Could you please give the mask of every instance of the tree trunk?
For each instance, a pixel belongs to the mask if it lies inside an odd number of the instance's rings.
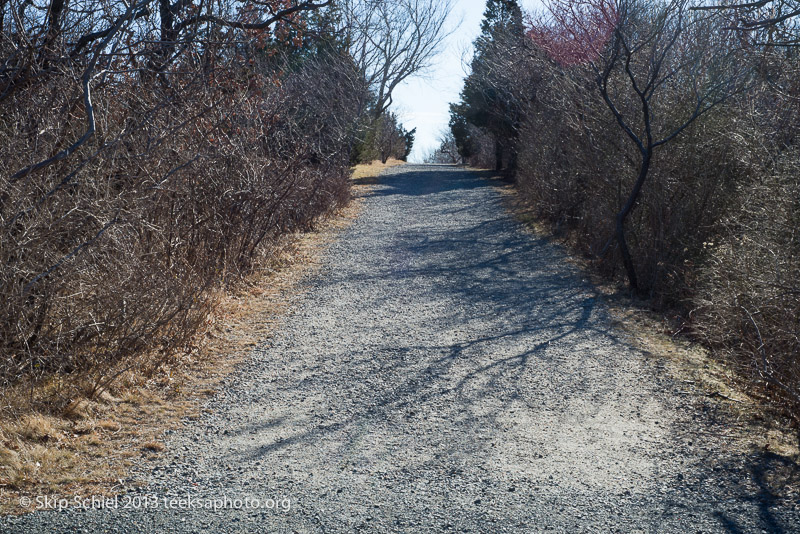
[[[502,165],[503,147],[501,143],[498,138],[495,138],[495,171],[501,171],[503,167]]]
[[[647,147],[642,156],[642,161],[638,177],[625,205],[616,217],[616,239],[619,244],[623,262],[631,289],[636,293],[639,293],[639,286],[634,264],[625,236],[625,223],[628,216],[635,206],[641,191],[643,185],[647,177],[652,156],[652,147]]]

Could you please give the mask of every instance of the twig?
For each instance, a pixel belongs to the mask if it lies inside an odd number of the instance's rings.
[[[718,397],[723,398],[729,400],[733,402],[742,403],[746,402],[745,401],[738,399],[733,398],[716,391],[708,393],[705,393],[705,396],[713,398],[714,397]]]

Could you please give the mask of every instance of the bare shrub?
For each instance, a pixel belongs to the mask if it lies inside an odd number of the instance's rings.
[[[706,260],[699,265],[692,323],[707,342],[721,354],[734,357],[743,369],[755,376],[760,383],[773,385],[782,397],[800,406],[800,242],[798,232],[800,217],[800,159],[797,149],[800,120],[800,78],[797,60],[791,54],[767,53],[760,65],[761,83],[754,86],[743,103],[738,127],[729,134],[741,140],[735,159],[747,170],[736,183],[736,190],[729,200],[729,211],[717,222],[713,238],[705,241]]]
[[[685,316],[684,328],[702,338],[719,356],[761,385],[769,385],[791,404],[800,401],[800,375],[798,261],[798,139],[800,80],[795,51],[759,45],[769,36],[767,31],[736,33],[725,20],[699,19],[700,34],[689,31],[677,49],[677,57],[704,57],[722,42],[737,55],[727,66],[714,59],[686,77],[680,71],[692,63],[682,60],[667,66],[665,83],[657,82],[657,92],[647,93],[638,77],[653,75],[652,53],[641,61],[634,56],[643,50],[613,37],[604,24],[621,20],[599,17],[600,22],[585,19],[559,35],[535,25],[525,58],[536,87],[524,110],[517,149],[520,156],[516,183],[537,215],[565,235],[610,278],[622,279],[621,258],[614,224],[642,175],[642,153],[623,126],[627,125],[640,141],[666,127],[670,143],[650,152],[646,176],[625,221],[628,249],[640,294],[656,309],[669,309]],[[708,112],[693,116],[703,98],[702,82],[715,79],[736,81]],[[616,46],[631,58],[609,70],[592,68]],[[561,9],[560,13],[581,14],[604,2],[569,2],[576,10]],[[781,39],[795,39],[792,28],[782,28]],[[646,18],[647,10],[632,12],[641,25]],[[658,3],[658,9],[670,9],[671,3]],[[648,121],[639,116],[645,109],[651,115]]]
[[[748,184],[746,201],[722,221],[717,240],[705,243],[709,251],[708,261],[703,264],[698,274],[700,281],[695,301],[698,306],[694,317],[699,330],[714,347],[736,356],[746,370],[763,382],[777,386],[780,393],[795,402],[800,402],[800,272],[800,239],[797,234],[800,217],[800,186],[796,178],[800,167],[796,159],[792,158],[757,183]]]
[[[23,381],[40,381],[56,374],[77,377],[59,381],[33,404],[64,406],[77,394],[100,391],[122,370],[151,365],[187,345],[213,306],[213,289],[242,278],[282,235],[312,227],[315,219],[348,200],[348,142],[367,88],[349,57],[332,46],[302,47],[302,35],[289,33],[286,47],[264,31],[283,18],[261,19],[259,11],[194,13],[184,5],[170,25],[154,17],[144,1],[129,8],[112,3],[106,12],[74,5],[59,18],[58,38],[41,45],[38,62],[17,55],[27,38],[40,30],[42,21],[31,14],[24,29],[4,21],[0,50],[6,65],[0,76],[0,265],[0,326],[0,384],[5,388]],[[103,46],[89,47],[103,36],[81,45],[81,36],[107,32]],[[26,8],[11,1],[0,6],[0,12]]]

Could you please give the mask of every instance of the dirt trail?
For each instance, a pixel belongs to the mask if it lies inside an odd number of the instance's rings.
[[[404,166],[390,170],[365,202],[363,214],[329,250],[323,269],[308,281],[310,287],[273,340],[262,346],[208,406],[208,414],[167,439],[167,457],[137,474],[149,484],[138,493],[151,499],[147,510],[104,510],[37,513],[0,522],[0,530],[16,532],[72,531],[135,532],[578,532],[797,532],[800,526],[799,504],[774,497],[763,474],[789,461],[777,455],[733,452],[708,413],[699,412],[657,359],[643,355],[620,338],[602,304],[557,247],[532,236],[504,211],[499,194],[489,181],[456,167]],[[258,499],[262,506],[277,498],[276,509],[238,509],[225,499]],[[172,498],[194,497],[194,510],[168,509]],[[226,510],[206,510],[216,497]]]

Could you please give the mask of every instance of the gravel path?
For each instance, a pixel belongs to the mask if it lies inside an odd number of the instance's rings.
[[[656,358],[648,358],[620,339],[601,303],[558,248],[529,234],[504,211],[499,193],[486,179],[454,167],[409,165],[389,170],[366,202],[362,216],[329,248],[323,269],[306,283],[311,286],[274,338],[254,352],[253,357],[208,406],[211,412],[168,439],[164,459],[145,465],[137,476],[148,481],[144,503],[121,499],[117,504],[151,509],[40,512],[0,522],[2,532],[370,532],[799,532],[799,503],[773,496],[763,474],[787,460],[776,455],[730,453],[711,417],[680,392]],[[263,509],[235,509],[235,502],[218,501],[226,510],[199,509],[223,498],[258,499]],[[187,496],[194,498],[192,511],[177,509]]]

